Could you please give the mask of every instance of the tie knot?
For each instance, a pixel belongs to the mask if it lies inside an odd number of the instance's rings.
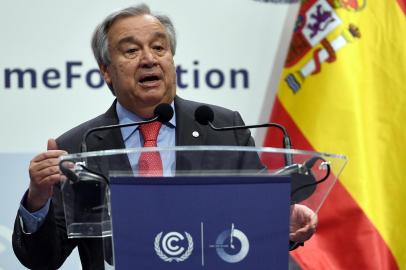
[[[144,147],[156,147],[157,145],[157,139],[161,125],[162,125],[162,123],[158,121],[156,121],[146,124],[140,125],[139,128],[144,140]]]

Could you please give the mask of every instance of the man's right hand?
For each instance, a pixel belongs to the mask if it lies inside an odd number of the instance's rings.
[[[62,179],[60,174],[59,165],[59,157],[68,153],[62,150],[58,150],[56,142],[54,139],[48,139],[47,151],[39,154],[32,159],[29,166],[30,184],[26,204],[27,211],[33,212],[41,209],[52,195],[53,191],[53,185]]]

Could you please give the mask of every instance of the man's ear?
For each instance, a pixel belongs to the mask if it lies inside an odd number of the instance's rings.
[[[103,77],[108,87],[111,91],[114,96],[116,96],[115,92],[112,85],[112,80],[108,70],[108,66],[106,65],[99,65],[99,67],[101,74]]]
[[[108,66],[106,65],[101,64],[100,66],[99,64],[99,68],[102,75],[104,79],[107,84],[107,85],[111,85],[112,79],[111,81],[111,77],[108,71]]]

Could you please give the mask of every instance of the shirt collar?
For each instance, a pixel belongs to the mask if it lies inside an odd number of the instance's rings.
[[[119,122],[119,124],[126,124],[146,120],[141,117],[132,112],[131,112],[125,108],[117,101],[116,104],[116,110]],[[126,127],[121,128],[121,131],[124,142],[125,141],[138,129],[138,125],[134,126]],[[169,122],[163,124],[171,128],[175,128],[176,126],[176,118],[174,106],[174,101],[172,101],[171,106],[174,111],[174,114],[172,118]]]

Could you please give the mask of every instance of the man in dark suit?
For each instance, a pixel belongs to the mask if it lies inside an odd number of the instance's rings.
[[[92,40],[92,48],[102,74],[111,91],[116,96],[116,100],[106,113],[67,132],[56,140],[49,139],[47,151],[34,157],[29,166],[30,182],[29,188],[24,197],[16,220],[13,237],[13,247],[16,255],[25,266],[34,269],[54,269],[60,267],[74,248],[78,247],[83,269],[103,269],[103,251],[101,239],[67,239],[60,185],[61,178],[58,165],[58,158],[63,154],[80,152],[81,141],[84,133],[90,128],[151,118],[157,105],[161,103],[170,103],[175,110],[175,118],[160,127],[158,138],[158,146],[200,145],[222,145],[253,146],[254,143],[249,131],[230,131],[219,134],[197,123],[194,119],[194,112],[200,103],[184,100],[176,96],[176,75],[173,57],[176,46],[175,30],[169,18],[159,15],[152,15],[148,7],[141,5],[122,10],[110,15],[97,27]],[[90,135],[87,141],[89,151],[142,146],[143,139],[137,127],[129,129],[115,129],[97,132]],[[216,124],[222,126],[243,125],[243,121],[238,113],[213,105]],[[300,241],[308,239],[314,231],[315,221],[310,219],[311,214],[301,210],[301,220],[303,224],[293,237]],[[193,164],[186,164],[183,160],[168,161],[190,170]],[[132,167],[131,161],[127,159],[123,161],[128,169]],[[221,164],[221,162],[211,162],[208,164]]]

